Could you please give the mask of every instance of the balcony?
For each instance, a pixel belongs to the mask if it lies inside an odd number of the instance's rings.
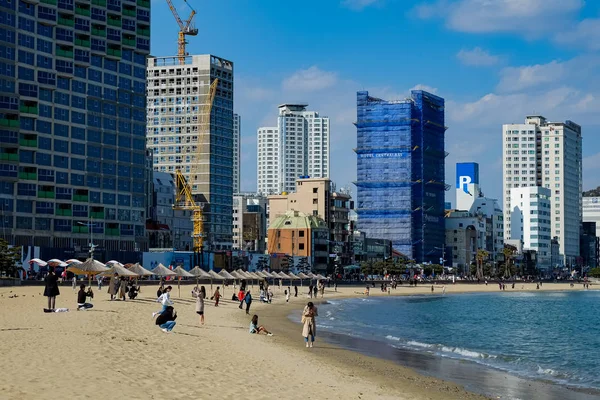
[[[91,44],[89,39],[82,39],[76,38],[75,41],[75,45],[78,46],[89,48],[91,47]]]
[[[136,46],[136,42],[134,37],[133,39],[124,37],[122,39],[122,44],[125,46],[134,47]]]
[[[107,33],[105,28],[103,27],[93,27],[92,30],[92,35],[102,37],[106,37]]]
[[[58,56],[72,59],[74,54],[73,50],[69,48],[65,48],[57,47],[56,51],[56,55]]]
[[[39,111],[37,105],[30,106],[22,104],[21,104],[19,109],[21,113],[38,115],[39,113]]]
[[[41,3],[46,4],[53,5],[57,5],[57,0],[40,0]]]
[[[86,16],[89,17],[91,16],[91,12],[89,8],[85,8],[78,5],[77,5],[75,9],[75,13],[78,15]]]
[[[19,120],[17,119],[0,118],[0,126],[5,127],[19,127]]]
[[[146,0],[137,0],[137,5],[141,7],[150,8],[150,1]]]
[[[121,28],[122,24],[122,20],[118,17],[110,16],[110,14],[107,18],[107,23],[108,25]]]
[[[37,181],[37,172],[26,172],[22,171],[18,173],[18,178],[24,180],[33,180]]]
[[[58,24],[61,25],[70,27],[74,27],[75,22],[73,18],[68,18],[64,16],[62,16],[58,18]]]
[[[55,212],[56,216],[72,216],[72,210],[70,209],[65,209],[57,208]]]
[[[3,152],[5,153],[0,153],[0,161],[18,161],[19,159],[18,153],[9,153]]]
[[[108,48],[106,52],[107,56],[112,56],[120,58],[122,55],[122,51],[119,49],[114,49]]]
[[[107,1],[105,0],[92,0],[92,4],[95,5],[101,6],[102,7],[106,7],[107,3]]]
[[[55,193],[52,189],[52,191],[44,191],[40,190],[39,189],[37,198],[43,198],[54,199],[55,197]]]
[[[87,195],[80,195],[74,194],[73,197],[73,201],[84,202],[88,202],[89,200],[89,196]]]
[[[146,37],[150,37],[150,29],[148,28],[142,28],[138,27],[137,30],[137,34]]]
[[[89,227],[87,226],[83,226],[73,225],[72,228],[72,233],[81,233],[85,234],[89,233]]]
[[[119,229],[120,228],[106,228],[105,231],[105,235],[110,236],[120,236]]]

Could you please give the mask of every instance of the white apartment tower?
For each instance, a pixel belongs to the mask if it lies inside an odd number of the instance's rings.
[[[510,227],[510,234],[511,240],[520,240],[524,249],[536,251],[538,267],[542,269],[550,268],[551,259],[551,219],[553,215],[551,211],[551,203],[550,198],[552,191],[546,188],[538,186],[529,186],[511,189],[510,201],[511,205],[509,212],[511,220]]]
[[[279,108],[278,122],[277,127],[263,127],[258,129],[258,148],[257,183],[258,192],[265,195],[278,194],[285,192],[294,192],[296,188],[296,181],[299,177],[306,176],[313,178],[322,178],[329,177],[330,161],[329,157],[330,141],[330,121],[328,117],[321,117],[318,112],[306,110],[308,104],[281,104]]]
[[[503,174],[503,198],[505,214],[505,239],[511,239],[511,189],[533,186],[540,186],[551,190],[550,202],[552,211],[551,222],[551,237],[558,239],[563,262],[572,266],[580,253],[579,242],[582,217],[582,138],[580,126],[570,121],[562,123],[548,122],[543,116],[527,116],[524,124],[503,124],[503,147],[504,151]]]
[[[234,113],[233,118],[233,194],[240,193],[240,174],[241,152],[241,119],[240,115]]]
[[[211,55],[196,55],[185,57],[183,64],[178,57],[148,57],[147,76],[147,147],[153,151],[155,171],[172,173],[179,169],[187,179],[197,203],[203,205],[204,217],[204,251],[231,249],[232,241],[233,163],[233,62]],[[219,79],[210,115],[207,115],[209,87],[215,80]]]

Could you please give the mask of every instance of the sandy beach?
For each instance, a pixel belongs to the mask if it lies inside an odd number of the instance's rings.
[[[249,318],[231,301],[232,287],[227,287],[219,307],[206,300],[206,325],[200,326],[190,292],[192,285],[182,286],[180,299],[176,285],[172,293],[178,315],[177,325],[171,334],[165,334],[153,323],[152,312],[161,308],[155,301],[156,286],[143,286],[140,299],[132,301],[110,301],[105,287],[100,293],[95,288],[94,309],[76,312],[76,293],[69,284],[62,287],[55,307],[68,307],[71,312],[46,314],[41,310],[47,305],[42,286],[0,288],[0,367],[4,372],[0,377],[0,399],[97,399],[121,397],[133,399],[249,398],[260,399],[481,399],[486,397],[468,392],[458,385],[422,375],[392,362],[341,349],[318,339],[314,349],[304,348],[300,325],[289,320],[288,316],[295,310],[301,310],[307,299],[305,293],[287,303],[276,286],[274,304],[252,303],[251,314],[259,314],[259,323],[275,333],[273,337],[248,334]],[[498,285],[458,285],[446,285],[448,295],[464,292],[498,291]],[[340,287],[337,293],[327,288],[324,299],[362,296],[363,287]],[[402,285],[391,295],[431,294],[431,286],[410,287]],[[582,290],[580,284],[571,289],[568,284],[544,284],[541,290]],[[372,287],[371,296],[389,296]],[[524,290],[535,290],[535,284],[524,284]],[[254,285],[253,294],[258,301],[258,286]]]

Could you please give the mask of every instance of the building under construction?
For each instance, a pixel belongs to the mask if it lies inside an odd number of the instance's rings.
[[[174,174],[178,171],[185,177],[195,202],[201,208],[203,216],[202,237],[202,251],[230,250],[232,245],[233,151],[233,62],[211,55],[178,56],[168,57],[149,57],[147,71],[147,147],[153,151],[154,170]]]
[[[424,91],[417,90],[411,92],[411,98],[399,101],[387,101],[369,96],[367,91],[357,92],[357,183],[357,201],[358,227],[367,237],[391,240],[393,247],[417,262],[430,262],[439,263],[443,255],[445,230],[444,225],[445,176],[444,121],[444,99]]]

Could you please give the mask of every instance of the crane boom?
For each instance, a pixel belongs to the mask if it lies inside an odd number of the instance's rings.
[[[192,36],[196,36],[198,33],[198,29],[194,28],[192,24],[193,19],[197,12],[187,3],[187,0],[184,0],[188,6],[191,10],[189,18],[184,22],[183,22],[171,0],[166,0],[169,7],[178,24],[180,29],[178,35],[178,56],[180,64],[184,64],[185,60],[185,56],[187,55],[186,46],[187,42],[185,36],[187,35]]]
[[[180,170],[176,170],[176,186],[177,188],[175,200],[175,204],[173,204],[173,210],[188,210],[192,211],[193,232],[192,234],[194,250],[196,252],[202,251],[203,247],[203,219],[202,206],[196,203],[192,195],[189,184]]]

